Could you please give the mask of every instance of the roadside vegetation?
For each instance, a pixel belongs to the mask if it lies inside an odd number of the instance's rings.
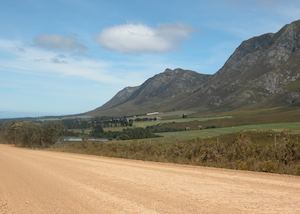
[[[170,141],[164,141],[159,139],[155,140],[144,140],[118,141],[106,143],[102,143],[88,142],[57,145],[50,149],[57,151],[80,153],[113,157],[152,161],[167,162],[225,168],[265,172],[282,173],[296,175],[300,175],[300,135],[287,132],[256,131],[244,132],[224,135],[217,137],[174,142]]]
[[[0,140],[5,143],[12,144],[23,147],[38,148],[50,147],[52,145],[56,143],[64,143],[64,137],[76,137],[80,138],[84,141],[90,139],[90,138],[95,139],[95,138],[111,140],[119,140],[142,139],[160,137],[153,133],[150,129],[140,128],[125,128],[126,126],[120,131],[105,131],[103,128],[103,123],[98,121],[92,121],[92,125],[91,127],[85,123],[79,123],[84,125],[82,127],[91,128],[87,133],[84,129],[78,129],[78,131],[74,131],[74,129],[68,129],[68,125],[66,125],[61,121],[16,121],[2,122],[0,125]],[[74,122],[71,127],[82,128],[79,126],[73,126],[73,124],[78,124]]]
[[[51,122],[37,123],[26,121],[21,122],[12,122],[6,123],[1,126],[1,131],[2,141],[10,144],[14,144],[18,146],[34,148],[39,147],[48,147],[56,143],[59,138],[63,135],[63,125],[59,122]]]
[[[203,115],[192,113],[188,114],[180,112],[180,115],[170,114],[163,114],[158,117],[152,117],[144,116],[112,118],[105,117],[97,118],[81,118],[54,120],[14,120],[0,121],[0,141],[24,147],[37,148],[48,148],[52,150],[70,152],[143,160],[177,163],[237,169],[300,175],[300,109],[285,109],[275,108],[264,110],[247,110],[217,114]],[[77,142],[64,141],[64,138],[71,139],[75,137]]]

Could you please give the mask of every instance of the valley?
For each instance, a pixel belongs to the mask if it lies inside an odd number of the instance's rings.
[[[11,0],[0,3],[0,207],[0,214],[132,214],[186,214],[300,214],[300,1],[292,0],[196,0],[192,1],[168,0],[129,0],[125,1],[65,0],[24,1]]]

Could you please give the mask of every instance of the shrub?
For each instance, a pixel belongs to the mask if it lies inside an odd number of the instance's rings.
[[[202,139],[196,139],[188,141],[178,142],[167,141],[163,138],[138,140],[120,141],[105,143],[87,143],[83,146],[78,147],[78,143],[63,145],[54,149],[59,150],[100,155],[144,160],[179,163],[228,168],[234,169],[249,170],[268,172],[284,173],[298,175],[300,174],[300,143],[297,139],[298,135],[289,136],[287,133],[263,132],[247,132],[238,134],[230,134],[214,138]],[[128,130],[124,131],[129,135],[122,137],[127,138],[130,136],[140,137],[144,131],[138,132],[137,130],[132,132]],[[277,134],[277,141],[275,147],[274,138]]]

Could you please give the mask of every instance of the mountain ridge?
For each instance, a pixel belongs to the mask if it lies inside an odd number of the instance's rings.
[[[151,109],[162,109],[162,106],[167,105],[177,100],[194,92],[198,88],[198,84],[200,84],[207,80],[211,75],[205,74],[201,74],[194,71],[177,68],[173,70],[168,68],[163,72],[155,75],[147,80],[139,86],[133,87],[126,87],[120,91],[112,98],[106,103],[102,106],[89,113],[91,115],[99,115],[98,112],[102,112],[105,114],[119,115],[126,111],[127,116],[132,111],[142,113],[147,112]],[[127,89],[131,89],[130,91]]]
[[[178,68],[173,70],[168,68],[162,73],[158,74],[147,80],[140,86],[126,88],[117,93],[112,99],[102,106],[88,113],[90,115],[128,115],[158,111],[168,111],[190,109],[218,109],[229,110],[253,106],[257,107],[268,106],[295,105],[300,103],[300,19],[285,26],[275,33],[268,33],[258,36],[253,37],[242,42],[221,68],[214,75],[201,74],[197,72]]]

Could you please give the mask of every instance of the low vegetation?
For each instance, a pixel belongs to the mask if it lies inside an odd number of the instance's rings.
[[[212,112],[203,114],[201,113],[194,113],[190,115],[191,118],[198,117],[213,117],[213,115],[217,115],[215,120],[202,121],[201,125],[206,126],[214,125],[218,127],[227,127],[245,125],[250,125],[274,123],[299,122],[300,120],[300,110],[299,106],[297,107],[288,107],[266,108],[244,109],[236,110],[228,112]],[[223,118],[221,117],[227,115],[231,115],[231,118],[227,117]]]
[[[255,130],[259,130],[263,131],[272,130],[280,131],[284,130],[288,130],[292,132],[299,132],[300,128],[300,122],[291,122],[289,123],[277,123],[261,124],[245,125],[235,126],[220,128],[212,128],[216,126],[208,126],[204,129],[187,131],[175,132],[171,132],[159,133],[159,135],[163,136],[166,140],[171,141],[185,141],[194,139],[199,138],[206,138],[220,136],[227,134],[236,133],[243,131]]]
[[[22,122],[13,122],[2,125],[1,130],[1,134],[4,142],[11,144],[14,144],[18,146],[35,148],[36,147],[48,147],[56,143],[59,138],[63,135],[64,128],[60,122],[51,122],[37,123],[26,121]]]
[[[194,130],[199,130],[208,129],[217,128],[215,125],[203,126],[199,121],[195,120],[196,121],[184,122],[180,122],[162,123],[146,127],[146,129],[151,130],[151,132],[155,133],[172,132],[176,132]]]
[[[172,142],[157,140],[144,140],[118,141],[106,143],[87,142],[62,145],[57,145],[51,149],[59,151],[81,153],[113,157],[126,158],[151,161],[168,162],[206,166],[245,170],[291,174],[296,175],[300,175],[300,135],[287,132],[274,132],[270,131],[260,132],[245,132],[223,135],[223,136],[204,139],[197,139],[185,141]]]
[[[123,140],[138,139],[142,139],[159,137],[159,136],[154,134],[150,129],[140,128],[127,128],[123,129],[120,131],[105,131],[99,127],[98,129],[93,129],[91,133],[90,132],[90,136],[100,138],[106,138],[110,140],[114,140],[112,139],[119,140]]]
[[[137,139],[154,138],[159,136],[154,134],[150,129],[140,128],[125,128],[120,131],[105,131],[102,126],[102,123],[97,123],[93,124],[92,129],[87,133],[83,130],[77,132],[67,127],[60,121],[20,121],[15,121],[13,122],[1,123],[0,132],[0,138],[1,142],[5,142],[10,144],[14,144],[18,146],[35,148],[42,147],[48,147],[58,142],[63,142],[63,137],[69,136],[74,137],[79,137],[84,139],[95,138],[103,138],[111,140],[124,140]]]
[[[127,118],[99,118],[50,121],[0,121],[0,141],[18,145],[19,146],[35,148],[50,148],[51,150],[82,153],[97,155],[144,160],[219,167],[267,172],[283,173],[296,175],[300,175],[300,133],[299,110],[268,109],[270,110],[233,112],[229,113],[233,116],[219,115],[183,115],[172,115],[172,118],[156,120],[138,121]],[[64,143],[59,139],[65,136],[72,136],[83,138],[83,142]],[[105,143],[97,142],[88,142],[88,138],[103,138],[111,140]],[[274,121],[274,123],[266,123],[266,121]]]

